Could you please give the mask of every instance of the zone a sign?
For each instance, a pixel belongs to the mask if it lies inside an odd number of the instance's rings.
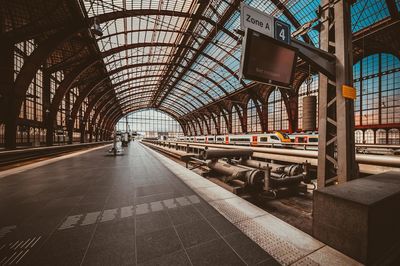
[[[272,16],[258,10],[243,3],[241,3],[241,7],[240,28],[244,31],[248,28],[254,31],[258,32],[262,34],[276,39],[285,43],[290,44],[290,25],[282,21],[277,19]]]
[[[274,37],[274,17],[273,17],[258,10],[242,3],[241,4],[241,17],[240,21],[241,29],[244,30],[247,28],[249,28],[253,30],[261,33],[268,36],[273,37]]]

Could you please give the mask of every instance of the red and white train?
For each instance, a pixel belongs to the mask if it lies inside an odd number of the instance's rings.
[[[275,143],[290,143],[291,141],[289,137],[286,133],[278,132],[273,133],[253,134],[241,134],[219,135],[195,136],[187,136],[179,137],[177,141],[182,141],[200,143],[214,143],[227,144],[250,145],[256,145],[266,143],[264,144]]]
[[[238,145],[251,145],[253,146],[267,144],[277,144],[282,143],[286,144],[295,143],[318,143],[318,135],[313,133],[309,134],[305,133],[299,133],[289,135],[285,133],[277,131],[272,133],[246,134],[240,134],[218,135],[194,136],[184,136],[178,137],[178,141],[186,142],[203,143],[227,144]]]

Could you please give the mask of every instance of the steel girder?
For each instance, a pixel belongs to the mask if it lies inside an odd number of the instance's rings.
[[[164,87],[158,91],[159,93],[155,94],[153,101],[153,106],[160,106],[169,93],[184,76],[191,65],[195,63],[200,54],[208,45],[211,40],[218,34],[218,30],[212,30],[209,35],[203,43],[199,48],[197,53],[192,57],[190,61],[184,69],[180,74],[178,78],[176,78],[172,85],[168,87],[167,91],[162,96],[160,95],[160,92],[164,91]],[[222,26],[226,23],[232,14],[239,6],[240,2],[239,0],[235,0],[229,7],[225,14],[223,15],[218,23],[211,23],[215,24],[215,28],[218,29],[218,27],[225,33],[227,32],[222,29],[226,29]],[[168,84],[170,77],[165,80],[163,80],[163,84]],[[236,40],[237,38],[232,32],[231,34],[227,34]],[[161,98],[159,102],[156,100],[161,96]],[[217,25],[220,24],[222,28]],[[242,85],[245,84],[241,81]]]
[[[396,5],[396,1],[394,0],[385,0],[387,6],[391,17],[394,19],[399,19],[400,17],[400,15]]]
[[[55,120],[59,107],[64,96],[69,90],[72,86],[75,81],[88,70],[100,62],[99,59],[93,58],[89,58],[86,62],[82,63],[79,67],[75,68],[72,72],[68,73],[57,89],[50,107],[49,122],[51,123]]]
[[[132,49],[144,47],[175,47],[175,45],[170,43],[136,43],[128,45],[124,46],[120,46],[115,48],[113,48],[102,53],[103,58],[114,54],[128,49]],[[203,56],[208,59],[214,62],[225,69],[228,72],[239,81],[241,81],[240,80],[237,74],[223,63],[217,60],[211,56],[203,52],[199,49],[196,49],[190,46],[180,45],[179,44],[179,48],[181,46],[185,48],[186,49],[192,50],[198,54]],[[114,70],[110,70],[110,76],[114,74],[115,74]],[[210,71],[212,71],[211,68]],[[192,64],[187,64],[190,65]]]
[[[215,25],[216,23],[211,19],[207,17],[199,15],[182,12],[178,12],[169,10],[147,9],[138,9],[136,10],[128,10],[118,11],[106,13],[89,18],[90,24],[93,24],[94,20],[99,24],[107,22],[111,20],[115,20],[121,18],[156,15],[163,16],[180,17],[189,18],[197,20],[202,20],[210,24]],[[236,40],[238,39],[236,35],[225,28],[223,23],[218,23],[217,25],[219,29],[225,33],[232,38]]]
[[[39,45],[32,53],[24,63],[22,68],[15,81],[14,88],[17,99],[16,113],[18,114],[25,97],[30,84],[35,76],[37,71],[40,67],[59,45],[60,45],[71,38],[77,32],[76,28],[68,28],[56,34],[44,42]]]

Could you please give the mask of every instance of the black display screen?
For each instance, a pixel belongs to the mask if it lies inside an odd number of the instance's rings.
[[[248,29],[246,36],[242,66],[242,77],[248,79],[265,83],[273,84],[287,87],[290,86],[293,80],[295,66],[297,58],[297,50],[289,45],[257,32]]]

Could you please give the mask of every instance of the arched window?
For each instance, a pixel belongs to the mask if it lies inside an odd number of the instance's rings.
[[[288,128],[288,118],[285,104],[284,103],[279,90],[275,89],[269,96],[268,101],[268,129],[269,131],[280,130],[287,130]]]
[[[159,110],[153,109],[143,109],[131,113],[124,117],[120,119],[117,125],[117,130],[122,131],[137,132],[147,137],[158,137],[160,134],[165,135],[167,132],[169,137],[175,137],[183,134],[182,128],[178,122],[174,118],[167,114]]]
[[[303,98],[308,95],[309,96],[316,96],[318,95],[319,82],[319,76],[315,74],[312,78],[311,83],[307,84],[307,80],[302,83],[299,89],[298,94],[298,129],[301,130],[303,126]],[[318,128],[318,98],[317,96],[316,112],[316,124]]]
[[[361,130],[356,130],[355,133],[355,143],[359,143],[359,144],[363,143],[363,131]]]
[[[386,141],[386,130],[382,129],[378,129],[376,132],[376,144],[387,144]]]
[[[390,54],[382,53],[368,56],[364,58],[353,66],[354,87],[357,89],[357,97],[355,101],[355,125],[368,125],[383,124],[400,123],[400,116],[395,114],[400,114],[400,62],[398,58]]]
[[[256,133],[257,132],[261,132],[261,127],[259,115],[258,115],[256,106],[255,102],[251,99],[250,99],[247,105],[247,131],[250,132]],[[258,105],[260,106],[259,102]]]
[[[234,134],[238,133],[242,133],[241,124],[239,117],[239,115],[237,110],[235,106],[233,106],[232,109],[232,133]],[[238,106],[237,108],[239,108]]]
[[[371,129],[369,129],[365,131],[365,137],[364,139],[366,144],[374,144],[374,131]]]
[[[390,144],[399,145],[400,143],[400,133],[399,129],[390,129],[388,132],[388,144]]]

